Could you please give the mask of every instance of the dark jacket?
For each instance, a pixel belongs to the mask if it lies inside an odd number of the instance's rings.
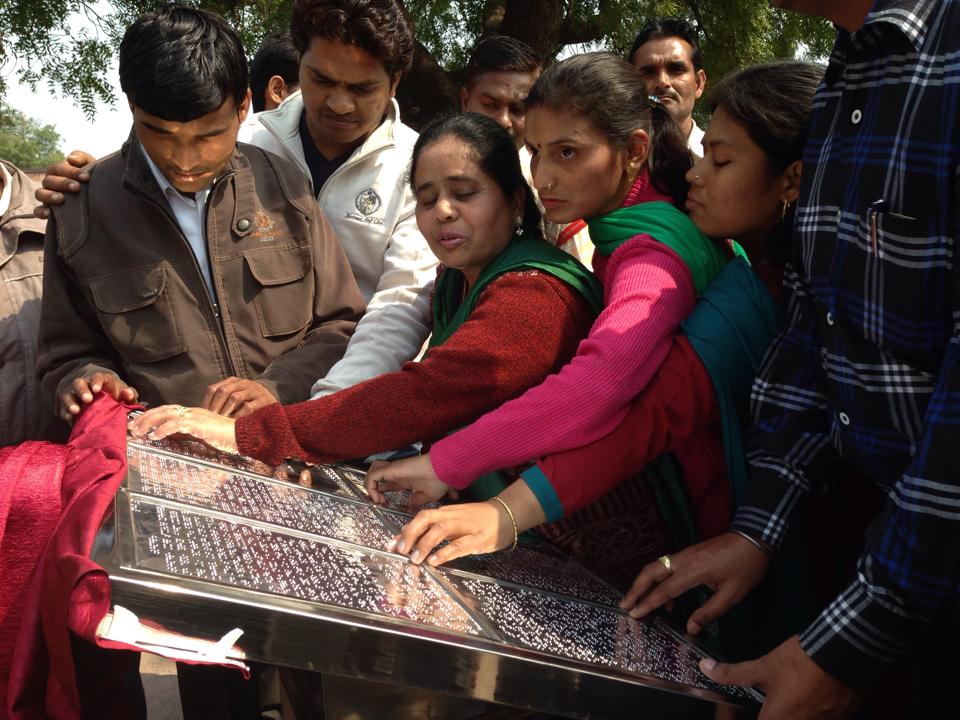
[[[39,379],[36,374],[37,360],[37,341],[42,289],[43,249],[45,221],[33,217],[35,183],[11,163],[2,162],[11,177],[10,205],[0,219],[0,446],[16,444],[29,439],[58,439],[61,434],[56,419],[41,402]]]
[[[64,205],[55,209],[47,227],[44,290],[39,346],[43,396],[55,409],[74,379],[105,368],[138,389],[142,401],[199,405],[209,385],[231,375],[258,380],[284,404],[306,399],[313,382],[341,357],[364,305],[343,250],[314,199],[304,174],[291,163],[252,146],[239,144],[231,161],[215,182],[207,199],[206,243],[217,304],[212,299],[193,254],[147,164],[134,135],[122,150],[89,167],[90,179],[78,195],[68,194]]]

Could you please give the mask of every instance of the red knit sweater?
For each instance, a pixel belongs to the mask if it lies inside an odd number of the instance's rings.
[[[379,376],[334,394],[290,406],[271,405],[236,421],[236,436],[240,452],[275,465],[290,457],[320,463],[364,456],[421,441],[433,441],[466,424],[539,383],[570,360],[594,319],[584,298],[561,281],[544,273],[531,270],[505,274],[491,283],[481,295],[472,314],[444,344],[433,349],[422,362],[407,362],[400,371]]]

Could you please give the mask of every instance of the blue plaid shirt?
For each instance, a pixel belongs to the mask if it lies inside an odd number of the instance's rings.
[[[953,467],[953,451],[960,451],[960,273],[955,265],[960,154],[960,1],[877,0],[863,27],[852,34],[840,30],[823,83],[815,95],[791,260],[784,277],[789,321],[767,355],[752,391],[753,426],[748,443],[752,484],[733,526],[778,546],[800,497],[821,490],[841,459],[890,492],[884,511],[871,525],[855,578],[800,637],[803,648],[827,672],[851,686],[859,685],[906,650],[919,627],[956,608],[960,594],[960,465]]]

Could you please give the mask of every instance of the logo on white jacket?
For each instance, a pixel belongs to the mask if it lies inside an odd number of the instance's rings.
[[[355,199],[355,206],[359,212],[365,216],[369,216],[378,210],[381,206],[382,202],[380,197],[371,187],[359,193]]]

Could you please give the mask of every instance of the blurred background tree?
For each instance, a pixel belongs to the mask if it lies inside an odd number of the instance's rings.
[[[547,65],[563,54],[588,49],[602,49],[622,53],[628,50],[638,29],[651,17],[678,16],[688,20],[700,31],[708,88],[732,69],[778,57],[825,58],[833,41],[833,28],[823,20],[772,9],[766,0],[454,0],[406,0],[404,4],[416,28],[417,42],[414,66],[397,92],[405,120],[417,127],[438,112],[457,107],[458,76],[473,45],[485,35],[500,33],[514,36],[530,44]],[[105,75],[124,29],[137,14],[166,5],[168,0],[5,0],[0,6],[0,68],[15,67],[18,77],[34,86],[41,82],[73,99],[92,119],[98,103],[113,99]],[[185,0],[184,4],[204,7],[224,15],[240,34],[251,58],[264,36],[288,28],[291,0]],[[68,22],[75,13],[84,13],[101,32],[70,33]],[[6,80],[0,71],[0,94]]]
[[[24,170],[44,167],[63,158],[64,154],[60,147],[61,137],[52,125],[42,125],[33,119],[14,109],[0,102],[0,158],[7,160]]]

